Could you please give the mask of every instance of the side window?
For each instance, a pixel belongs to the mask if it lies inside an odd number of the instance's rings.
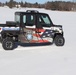
[[[26,15],[24,15],[23,18],[23,24],[26,25]]]
[[[46,16],[41,16],[45,24],[50,24],[49,18]]]
[[[42,14],[44,15],[39,15],[39,16],[38,20],[40,25],[43,27],[50,27],[51,25],[51,23],[48,15]]]
[[[23,24],[26,26],[33,26],[35,23],[35,19],[34,15],[28,14],[24,15],[23,16]]]
[[[18,15],[15,15],[15,19],[16,23],[20,23],[20,15],[16,14]]]
[[[27,21],[26,19],[27,26],[33,26],[35,23],[35,19],[34,15],[28,14],[27,17]]]

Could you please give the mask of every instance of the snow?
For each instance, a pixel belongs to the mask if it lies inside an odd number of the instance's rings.
[[[62,47],[57,47],[53,44],[54,45],[38,46],[29,46],[25,47],[19,46],[15,50],[9,51],[7,51],[3,50],[1,43],[0,46],[0,75],[76,75],[76,31],[75,33],[76,29],[76,12],[56,11],[47,10],[43,9],[33,8],[18,8],[20,9],[14,8],[12,9],[0,7],[0,23],[5,23],[7,21],[14,21],[14,12],[19,11],[26,11],[28,9],[35,10],[39,10],[37,11],[48,13],[52,20],[54,24],[61,25],[63,26],[65,41],[65,45]]]

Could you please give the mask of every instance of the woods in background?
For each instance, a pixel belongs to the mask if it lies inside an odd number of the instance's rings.
[[[43,8],[53,10],[66,11],[76,11],[76,2],[72,2],[58,1],[50,1],[52,2],[49,1],[43,4],[39,4],[38,2],[34,3],[25,2],[21,1],[22,2],[17,2],[13,0],[8,1],[10,2],[1,3],[0,1],[0,6],[9,6],[10,8],[14,7],[18,7],[16,8],[20,7],[24,7],[37,8]]]

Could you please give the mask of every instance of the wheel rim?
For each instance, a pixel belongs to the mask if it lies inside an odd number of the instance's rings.
[[[8,48],[12,48],[13,44],[11,41],[7,41],[6,44],[7,49]]]
[[[61,38],[58,39],[58,44],[61,45],[63,44],[63,39]]]

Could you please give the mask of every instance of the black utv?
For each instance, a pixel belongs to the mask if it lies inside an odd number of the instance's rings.
[[[63,46],[65,42],[65,40],[63,36],[63,30],[61,25],[54,25],[51,20],[48,14],[44,13],[41,13],[35,10],[28,10],[25,12],[15,12],[15,22],[6,22],[6,24],[0,24],[0,36],[3,48],[6,50],[10,50],[14,49],[15,45],[15,42],[26,43],[26,44],[28,43],[32,43],[30,44],[35,43],[46,43],[50,42],[51,43],[55,43],[56,46]]]

